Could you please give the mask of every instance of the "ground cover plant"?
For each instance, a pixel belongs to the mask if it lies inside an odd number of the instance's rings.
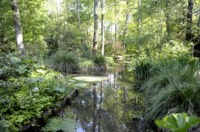
[[[200,122],[200,118],[199,118],[195,116],[189,116],[185,113],[172,113],[174,114],[167,115],[161,120],[156,120],[156,123],[159,127],[167,129],[171,131],[172,132],[187,132],[189,129],[190,128],[194,126],[199,124]]]
[[[16,57],[16,55],[6,55],[2,54],[0,58],[1,63],[0,68],[0,105],[3,107],[0,107],[0,129],[4,131],[4,130],[13,131],[18,131],[21,127],[30,123],[33,118],[39,118],[43,112],[47,110],[52,107],[55,107],[59,101],[71,92],[73,88],[67,81],[69,80],[59,73],[52,70],[43,65],[40,64],[35,61],[26,58],[20,57]]]

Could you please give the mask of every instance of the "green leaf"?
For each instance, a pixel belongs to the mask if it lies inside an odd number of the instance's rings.
[[[155,122],[157,126],[171,130],[173,132],[185,132],[191,127],[200,123],[200,119],[198,117],[192,116],[188,117],[186,113],[179,113],[177,114],[171,114],[166,116],[161,120],[156,120]]]
[[[30,82],[34,83],[35,82],[42,82],[46,79],[42,77],[38,77],[36,78],[32,78],[31,77]]]
[[[24,120],[23,116],[18,116],[16,122],[15,120],[16,124],[18,122],[22,122]]]
[[[66,90],[66,88],[58,87],[54,89],[54,91],[64,93]]]

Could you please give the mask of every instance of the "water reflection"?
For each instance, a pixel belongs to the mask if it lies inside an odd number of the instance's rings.
[[[93,83],[89,89],[81,89],[79,97],[73,101],[72,106],[64,110],[62,114],[58,117],[56,117],[58,120],[65,121],[66,125],[68,122],[64,119],[75,120],[70,127],[73,127],[74,132],[138,132],[140,129],[139,119],[143,111],[143,105],[142,96],[134,91],[132,85],[128,83],[124,82],[120,79],[118,74],[108,74],[108,80],[97,83]],[[54,130],[49,131],[57,131],[72,132],[71,129],[59,127],[58,123],[54,128]],[[42,130],[46,131],[48,128],[48,126],[52,126],[54,123],[48,125]]]

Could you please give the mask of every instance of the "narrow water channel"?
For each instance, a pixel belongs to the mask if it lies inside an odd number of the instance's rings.
[[[57,117],[51,118],[46,126],[42,128],[42,131],[49,132],[138,132],[142,129],[141,124],[142,120],[141,119],[143,111],[143,103],[141,94],[134,91],[132,84],[125,82],[120,74],[107,74],[100,76],[93,76],[94,78],[103,77],[102,81],[92,82],[88,82],[88,87],[83,88],[79,89],[79,96],[73,100],[72,105],[62,110]],[[80,78],[83,76],[79,76]]]

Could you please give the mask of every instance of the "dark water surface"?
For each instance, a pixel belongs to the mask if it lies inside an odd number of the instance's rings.
[[[137,132],[141,131],[141,124],[142,120],[141,119],[143,111],[143,103],[142,94],[135,92],[132,84],[125,82],[121,74],[115,73],[117,74],[106,74],[102,75],[103,79],[97,82],[88,82],[88,85],[84,88],[79,89],[79,97],[75,98],[71,106],[65,108],[61,111],[57,117],[51,118],[46,126],[41,131],[60,132]]]

